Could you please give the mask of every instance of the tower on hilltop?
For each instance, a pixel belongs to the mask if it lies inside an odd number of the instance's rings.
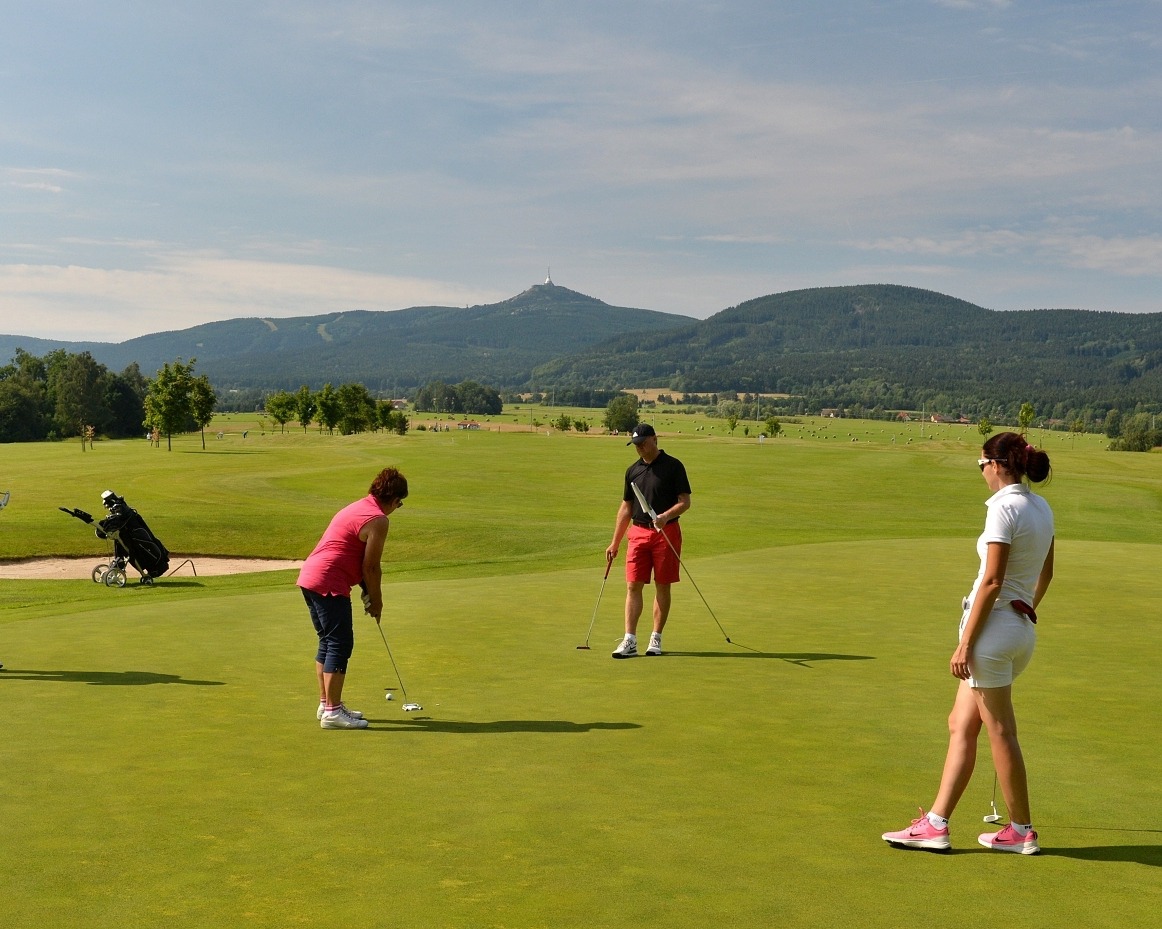
[[[551,268],[547,268],[547,275],[544,284],[550,286],[554,286],[551,278]]]

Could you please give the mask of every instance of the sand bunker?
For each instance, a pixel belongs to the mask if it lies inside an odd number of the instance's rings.
[[[215,576],[301,568],[302,561],[236,558],[212,556],[188,556],[170,554],[170,571],[175,571],[177,576],[193,577],[196,571],[196,576]],[[98,556],[63,558],[37,558],[14,561],[0,561],[0,579],[89,579],[95,566],[108,560]],[[129,582],[135,582],[139,575],[131,567],[127,571]],[[191,560],[194,566],[182,563]]]

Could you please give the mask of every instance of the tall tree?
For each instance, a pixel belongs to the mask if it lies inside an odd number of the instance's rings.
[[[172,450],[172,436],[174,432],[184,431],[191,417],[191,392],[192,372],[196,359],[191,359],[189,363],[183,363],[179,357],[173,364],[166,362],[149,383],[145,400],[146,426],[157,429],[167,437],[167,450]]]
[[[267,413],[275,423],[280,426],[280,430],[285,433],[285,424],[293,419],[296,414],[296,408],[295,395],[285,391],[279,391],[265,398],[265,408]]]
[[[1036,414],[1035,408],[1031,403],[1025,402],[1021,407],[1018,416],[1019,427],[1021,434],[1027,433],[1034,421]]]
[[[408,417],[403,411],[395,410],[391,402],[380,402],[377,408],[378,421],[380,426],[388,431],[401,435],[406,435],[409,425]]]
[[[608,402],[604,418],[604,423],[609,432],[623,432],[632,430],[638,423],[638,399],[636,395],[630,394],[623,394]]]
[[[341,417],[342,412],[338,396],[331,383],[327,381],[317,396],[318,409],[317,413],[320,426],[326,428],[328,432],[333,433]]]
[[[57,433],[63,437],[80,435],[85,426],[94,426],[97,431],[104,432],[111,418],[104,400],[109,381],[108,370],[102,365],[98,364],[88,351],[74,355],[67,355],[62,364],[55,368],[54,395],[55,399],[54,422]]]
[[[461,412],[461,405],[460,396],[456,389],[442,381],[438,380],[429,383],[418,391],[414,402],[416,409],[420,411],[443,412]]]
[[[109,413],[108,432],[112,436],[121,438],[140,435],[145,416],[144,400],[147,390],[147,383],[135,361],[120,374],[110,376],[105,390],[104,401]]]
[[[47,433],[47,420],[43,413],[44,405],[43,383],[19,377],[0,378],[0,443],[43,441]]]
[[[191,417],[200,430],[203,451],[205,449],[205,428],[212,420],[217,403],[217,396],[207,376],[203,375],[191,380],[189,398]]]
[[[340,410],[339,428],[342,434],[351,434],[370,430],[378,426],[379,422],[375,402],[363,384],[350,383],[341,385],[337,392],[337,398]]]
[[[496,390],[473,381],[464,381],[457,385],[454,389],[459,399],[458,409],[468,414],[485,415],[496,415],[502,411],[503,405],[499,394]]]
[[[304,432],[314,418],[318,408],[316,398],[307,385],[302,385],[295,395],[295,404],[296,414]]]

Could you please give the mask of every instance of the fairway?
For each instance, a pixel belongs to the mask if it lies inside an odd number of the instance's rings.
[[[936,791],[955,683],[946,670],[988,495],[976,466],[976,430],[820,420],[788,425],[782,439],[728,437],[720,421],[655,416],[664,448],[685,461],[694,490],[682,558],[734,644],[728,644],[685,575],[676,590],[662,658],[613,661],[624,596],[622,559],[609,575],[588,651],[580,651],[598,595],[623,472],[634,456],[620,438],[526,430],[344,437],[268,432],[225,420],[223,440],[182,437],[171,454],[138,442],[0,447],[11,504],[0,515],[0,558],[104,554],[104,544],[56,506],[96,510],[107,486],[127,498],[174,553],[303,558],[336,509],[363,493],[378,467],[398,464],[412,487],[385,546],[385,632],[409,693],[425,710],[403,714],[393,668],[370,619],[359,616],[345,699],[372,721],[366,732],[322,731],[315,720],[314,637],[291,571],[222,578],[182,576],[114,591],[83,581],[0,581],[0,690],[11,713],[0,751],[6,784],[0,803],[0,902],[5,926],[223,927],[898,927],[927,912],[940,927],[1022,918],[1043,926],[1140,927],[1162,906],[1162,806],[1157,791],[1157,568],[1162,561],[1162,457],[1107,453],[1099,436],[1033,435],[1051,454],[1056,476],[1044,491],[1058,518],[1057,578],[1040,611],[1038,654],[1014,689],[1042,854],[1036,858],[990,853],[976,845],[993,784],[986,739],[976,776],[952,822],[953,855],[890,850],[879,834],[905,825]]]

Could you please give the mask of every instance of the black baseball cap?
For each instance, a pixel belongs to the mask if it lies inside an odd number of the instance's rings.
[[[650,437],[656,436],[656,433],[652,426],[645,424],[638,424],[634,429],[629,444],[639,445]]]

